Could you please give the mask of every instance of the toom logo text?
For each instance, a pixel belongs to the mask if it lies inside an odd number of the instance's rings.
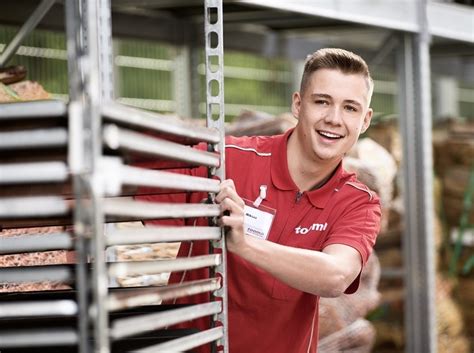
[[[303,227],[299,226],[295,228],[295,233],[297,234],[304,235],[310,232],[311,231],[325,231],[328,225],[327,223],[321,224],[323,223],[313,223],[312,226],[308,227]]]

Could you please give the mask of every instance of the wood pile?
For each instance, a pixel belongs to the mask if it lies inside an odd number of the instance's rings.
[[[466,192],[470,173],[474,166],[474,123],[464,123],[453,121],[449,121],[436,127],[433,133],[434,164],[436,174],[441,177],[443,185],[443,192],[442,196],[444,209],[449,227],[459,226],[460,217],[462,212],[463,198]],[[469,222],[474,225],[474,208],[471,208],[469,215]]]
[[[464,333],[464,327],[463,314],[460,306],[453,298],[453,281],[438,275],[436,283],[435,300],[437,323],[437,337],[438,353],[447,353],[452,352],[467,353],[471,352],[470,348],[469,341]],[[404,327],[403,316],[404,298],[405,292],[403,288],[392,288],[386,289],[381,288],[382,296],[382,301],[380,307],[384,309],[383,320],[377,320],[373,321],[377,332],[374,352],[404,352]]]
[[[435,222],[433,229],[434,233],[437,275],[436,294],[436,303],[438,322],[438,352],[472,352],[466,335],[474,324],[466,320],[469,310],[456,295],[459,291],[453,281],[447,280],[445,275],[447,268],[447,239],[443,234],[443,225],[439,216],[444,209],[449,225],[458,224],[463,195],[466,189],[469,172],[467,167],[474,157],[471,149],[474,135],[472,127],[464,128],[456,123],[451,123],[433,133],[435,157],[434,162],[437,176],[434,180]],[[390,269],[401,269],[403,265],[402,243],[404,206],[401,198],[397,197],[390,204],[388,227],[378,237],[376,249],[382,267],[382,277],[379,288],[382,298],[382,304],[373,314],[377,336],[374,351],[392,353],[404,352],[404,325],[403,316],[405,291],[402,277],[390,276]],[[388,148],[395,148],[391,153],[398,162],[397,156],[401,156],[398,143],[398,130],[393,122],[385,121],[370,128],[366,135],[383,144]],[[398,191],[396,185],[393,190]],[[466,151],[471,155],[466,156]],[[469,308],[473,307],[471,302]]]
[[[36,100],[51,99],[50,94],[37,82],[27,80],[23,81],[27,73],[26,69],[22,66],[12,66],[5,68],[0,68],[0,103],[6,103],[22,101],[29,101]]]
[[[469,122],[458,120],[448,120],[436,125],[433,135],[434,163],[436,172],[442,180],[441,203],[440,211],[445,215],[448,236],[452,247],[458,236],[461,218],[464,209],[463,205],[464,199],[467,193],[470,174],[474,172],[474,122]],[[471,352],[474,348],[474,269],[467,274],[458,275],[457,284],[454,288],[454,296],[461,306],[461,310],[465,324],[465,330],[471,342]],[[469,258],[474,256],[474,242],[463,241],[462,252],[458,262],[455,266],[457,273],[461,273],[462,268]],[[474,227],[474,205],[467,214],[468,226]],[[446,265],[451,258],[446,258]],[[452,258],[453,254],[451,250],[449,253]]]

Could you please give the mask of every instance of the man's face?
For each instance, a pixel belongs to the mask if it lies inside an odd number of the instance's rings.
[[[351,148],[356,142],[360,134],[368,128],[372,115],[372,111],[369,107],[370,100],[368,84],[366,79],[363,75],[345,74],[338,70],[320,69],[312,74],[302,95],[298,92],[293,94],[292,111],[299,121],[296,128],[304,157],[315,161],[338,162]]]

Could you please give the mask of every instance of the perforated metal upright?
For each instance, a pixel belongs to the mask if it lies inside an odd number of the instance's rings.
[[[220,153],[220,165],[216,168],[211,169],[211,175],[217,176],[222,182],[225,178],[225,147],[224,124],[225,120],[224,101],[224,57],[223,15],[222,0],[205,0],[205,46],[206,78],[206,109],[207,127],[214,128],[219,132],[220,138],[219,143],[214,145],[214,149]],[[224,351],[228,353],[227,290],[227,282],[225,279],[223,287],[214,294],[222,299],[223,309],[217,316],[218,321],[222,322],[224,329],[224,334],[222,340]],[[217,266],[216,271],[221,277],[226,278],[227,266],[226,255],[225,238],[223,230],[220,230],[222,234],[220,240],[212,243],[213,247],[221,249],[223,260],[221,264]]]

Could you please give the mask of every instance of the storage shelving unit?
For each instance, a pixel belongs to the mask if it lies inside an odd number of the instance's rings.
[[[217,37],[218,44],[208,43],[207,52],[218,64],[218,69],[208,70],[208,88],[216,84],[220,89],[208,92],[209,114],[207,127],[199,127],[166,117],[127,107],[113,101],[113,87],[111,35],[111,10],[109,1],[78,0],[65,2],[70,88],[70,102],[46,101],[0,105],[1,137],[0,154],[10,162],[0,164],[0,184],[14,187],[17,195],[0,198],[0,223],[4,229],[34,226],[65,226],[65,231],[46,235],[22,235],[1,239],[0,253],[5,254],[75,249],[74,264],[28,267],[0,268],[1,281],[14,283],[51,281],[71,284],[72,290],[28,293],[10,293],[0,296],[0,347],[5,352],[34,351],[125,352],[183,351],[211,342],[214,350],[227,352],[227,297],[225,240],[222,229],[215,224],[220,208],[211,202],[219,188],[219,181],[213,177],[224,178],[223,121],[224,116],[222,71],[223,59],[222,1],[206,0],[204,6],[206,37]],[[210,248],[209,255],[154,261],[107,263],[105,256],[107,246],[114,245],[187,241],[208,240]],[[160,286],[147,286],[128,288],[114,288],[109,285],[119,276],[193,270],[206,267],[211,269],[210,279]],[[211,201],[207,204],[178,204],[148,203],[127,198],[139,187],[207,192]],[[110,222],[137,220],[198,217],[210,219],[208,227],[147,227],[143,229],[113,230],[104,236],[105,225]],[[207,179],[129,165],[133,158],[144,155],[186,167],[205,166],[210,171]],[[55,2],[43,0],[12,42],[16,46]],[[211,318],[211,327],[206,330],[166,330],[169,326],[207,316]],[[211,302],[184,306],[159,303],[201,293],[211,293]],[[191,146],[200,142],[208,144],[208,151],[194,150]],[[32,197],[30,187],[35,184],[39,186]],[[23,156],[28,162],[18,163]]]

